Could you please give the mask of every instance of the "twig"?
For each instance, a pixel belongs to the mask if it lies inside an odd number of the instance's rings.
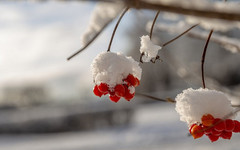
[[[201,60],[202,64],[201,66],[202,76],[202,80],[203,88],[207,87],[205,86],[204,71],[204,67],[205,57],[208,45],[210,39],[213,32],[213,29],[212,29],[209,34],[208,37],[207,41],[206,42],[202,56],[202,62]]]
[[[108,24],[109,23],[105,24],[103,28],[100,28],[102,29],[98,32],[96,34],[86,45],[73,54],[67,58],[68,61],[77,55],[84,50],[98,37],[102,32]]]
[[[164,99],[158,98],[150,95],[139,93],[135,93],[136,95],[148,98],[159,101],[171,103],[175,103],[176,101],[170,98]]]
[[[153,21],[150,32],[150,40],[152,37],[153,29],[156,21],[159,15],[160,11],[158,10]]]
[[[116,24],[111,37],[109,45],[107,51],[108,53],[110,51],[113,39],[119,24],[121,20],[127,11],[128,11],[129,7],[125,8],[125,9],[122,13],[117,22],[117,24]]]
[[[192,26],[188,29],[176,37],[169,41],[163,44],[162,47],[163,47],[169,44],[182,36],[188,32],[195,27],[199,25],[200,24],[196,24]]]

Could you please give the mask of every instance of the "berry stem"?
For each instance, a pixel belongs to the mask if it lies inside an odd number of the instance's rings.
[[[209,34],[206,42],[202,56],[202,62],[201,60],[202,64],[201,66],[202,76],[202,80],[203,88],[207,87],[205,86],[204,71],[204,65],[206,53],[209,41],[210,41],[211,36],[213,32],[213,29],[212,29]]]
[[[164,47],[169,44],[176,40],[188,32],[195,27],[199,25],[200,24],[196,24],[192,26],[186,30],[182,33],[171,40],[163,44],[162,47]]]
[[[152,37],[153,29],[156,21],[159,15],[160,11],[161,10],[158,10],[153,21],[150,32],[150,40]]]
[[[126,7],[124,11],[122,13],[117,22],[117,24],[116,24],[111,37],[109,45],[107,51],[108,53],[110,51],[113,39],[119,24],[121,20],[127,11],[128,11],[129,7]]]
[[[148,98],[159,101],[171,103],[175,103],[177,102],[171,99],[172,98],[163,99],[155,97],[150,95],[139,93],[135,93],[136,95]]]

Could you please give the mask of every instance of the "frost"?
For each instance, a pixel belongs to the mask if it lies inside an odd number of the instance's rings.
[[[179,114],[180,116],[180,120],[186,122],[190,127],[190,125],[198,122],[199,124],[201,121],[201,117],[206,114],[211,114],[213,117],[222,119],[233,112],[233,108],[232,108],[230,100],[228,99],[224,93],[218,91],[206,89],[202,89],[202,88],[195,90],[191,88],[184,90],[182,93],[178,94],[175,100],[176,100],[176,110]],[[234,118],[234,116],[232,116],[228,118]]]
[[[140,68],[139,63],[135,61],[132,57],[127,57],[121,53],[103,52],[99,54],[98,54],[92,63],[91,68],[93,76],[93,81],[94,79],[95,84],[99,85],[100,83],[104,83],[108,84],[110,88],[112,88],[117,84],[122,84],[124,83],[123,79],[127,78],[128,75],[131,74],[140,80],[141,78],[142,69]]]
[[[156,45],[154,45],[150,39],[151,38],[147,35],[141,37],[141,42],[140,53],[143,54],[142,61],[144,62],[148,62],[153,59],[155,59],[158,53],[158,51],[163,47]]]
[[[110,22],[119,14],[123,7],[124,6],[120,3],[109,3],[99,2],[95,8],[91,16],[89,25],[82,37],[82,45],[85,45],[99,32]]]

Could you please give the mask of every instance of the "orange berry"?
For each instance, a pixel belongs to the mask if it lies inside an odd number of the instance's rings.
[[[217,117],[214,121],[214,128],[216,131],[220,131],[220,132],[226,129],[226,126],[225,121],[222,120],[218,118]]]
[[[109,96],[110,100],[111,100],[116,103],[120,100],[120,97],[119,97],[115,95],[111,96],[112,95]]]
[[[194,139],[196,139],[202,137],[204,133],[203,130],[204,129],[200,126],[195,124],[192,128],[191,131],[192,132],[190,132]]]
[[[223,131],[220,136],[221,137],[224,139],[229,139],[230,140],[232,136],[232,132]]]
[[[206,114],[208,115],[203,115],[201,119],[203,125],[205,126],[209,126],[213,125],[214,121],[214,117],[210,114]]]
[[[108,85],[106,83],[102,83],[99,85],[98,86],[99,91],[103,93],[107,93],[108,91]]]
[[[234,128],[233,132],[238,133],[236,132],[240,132],[240,122],[239,122],[236,120],[234,120],[235,124],[235,128]]]

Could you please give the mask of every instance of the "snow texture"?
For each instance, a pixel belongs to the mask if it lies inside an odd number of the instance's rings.
[[[82,41],[81,41],[83,46],[84,46],[90,41],[91,41],[94,36],[99,32],[110,22],[119,14],[123,7],[122,3],[113,3],[115,2],[109,3],[99,2],[96,6],[91,16],[89,25],[82,37]]]
[[[190,126],[195,123],[200,123],[201,121],[202,116],[206,114],[211,114],[213,117],[222,119],[233,112],[233,108],[232,108],[230,100],[226,97],[224,93],[218,91],[206,89],[202,89],[202,88],[195,90],[191,88],[185,90],[181,93],[177,95],[176,100],[176,110],[179,114],[180,116],[180,120],[187,123],[189,127]],[[233,119],[236,116],[230,116],[229,118]]]
[[[207,30],[215,29],[213,30],[218,31],[220,31],[225,32],[231,30],[235,28],[240,28],[240,26],[238,22],[232,22],[215,19],[211,19],[198,17],[193,17],[187,16],[189,17],[186,17],[185,21],[190,24],[193,24],[200,23],[199,25],[203,28]]]
[[[148,62],[153,59],[155,59],[158,53],[158,51],[163,47],[156,45],[154,45],[150,39],[151,38],[147,35],[141,37],[141,44],[140,51],[141,55],[142,53],[144,54],[142,58],[143,63],[144,62]]]
[[[116,84],[123,84],[123,79],[127,78],[128,75],[131,74],[140,80],[141,78],[142,69],[140,67],[138,62],[136,61],[131,57],[127,57],[124,55],[120,53],[106,52],[101,52],[103,53],[98,54],[92,63],[91,68],[93,76],[93,81],[94,79],[95,84],[99,85],[100,83],[104,83],[108,84],[110,89],[115,87]]]

